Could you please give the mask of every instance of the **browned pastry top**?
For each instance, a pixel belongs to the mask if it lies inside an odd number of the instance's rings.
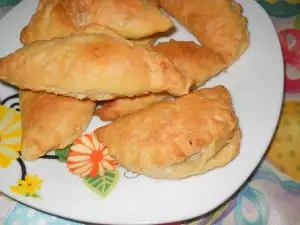
[[[117,159],[119,163],[123,165],[130,170],[157,177],[162,173],[165,177],[167,173],[163,173],[158,170],[167,170],[171,165],[179,163],[185,160],[195,154],[205,152],[208,154],[205,162],[220,151],[233,137],[234,133],[238,130],[238,121],[231,104],[231,100],[229,92],[222,85],[217,87],[199,90],[187,95],[173,101],[162,102],[151,106],[148,108],[132,114],[122,117],[103,127],[98,128],[95,133],[99,140],[108,145],[109,153]],[[176,177],[176,174],[171,173],[169,177]]]
[[[79,99],[88,98],[95,100],[105,100],[112,99],[119,96],[133,96],[153,92],[167,91],[175,95],[180,95],[187,94],[191,85],[191,80],[186,78],[177,71],[167,57],[155,52],[149,48],[138,47],[123,39],[104,35],[90,34],[79,34],[77,35],[72,35],[66,38],[55,38],[48,41],[38,41],[28,45],[0,60],[0,79],[8,82],[22,89],[28,89],[48,92],[75,97]]]
[[[40,0],[37,11],[33,16],[29,24],[22,30],[21,37],[21,43],[30,43],[36,40],[47,40],[56,37],[65,37],[73,33],[78,29],[93,24],[97,24],[109,27],[124,37],[129,38],[136,39],[149,36],[158,32],[162,32],[170,29],[173,25],[172,21],[157,8],[158,2],[154,0],[75,0]]]

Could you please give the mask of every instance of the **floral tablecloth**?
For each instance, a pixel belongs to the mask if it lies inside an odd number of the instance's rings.
[[[214,211],[203,217],[199,218],[195,218],[189,221],[174,223],[171,225],[179,225],[183,224],[198,225],[300,225],[300,111],[300,0],[256,0],[262,5],[271,18],[278,32],[283,51],[286,68],[285,73],[285,86],[286,96],[278,129],[268,151],[266,157],[259,167],[244,186],[227,202]],[[0,194],[0,225],[69,225],[80,224],[45,214],[17,203]],[[0,0],[0,18],[6,14],[12,7],[8,5],[10,0]]]

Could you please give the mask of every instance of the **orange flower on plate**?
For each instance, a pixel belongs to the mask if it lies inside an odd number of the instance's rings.
[[[87,176],[94,177],[98,175],[104,176],[106,170],[114,170],[115,166],[117,166],[117,162],[113,157],[108,154],[108,149],[101,143],[97,140],[96,136],[92,133],[93,134],[85,134],[81,137],[75,141],[74,145],[70,146],[70,150],[67,160],[67,166],[72,173],[80,175],[82,178]]]

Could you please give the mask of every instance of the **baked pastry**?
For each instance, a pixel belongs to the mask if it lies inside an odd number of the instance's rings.
[[[128,39],[131,41],[136,45],[138,46],[151,47],[149,48],[153,47],[159,36],[160,35],[155,34],[157,35],[152,35],[148,37],[137,39]]]
[[[109,27],[121,35],[127,38],[137,39],[149,36],[156,33],[166,31],[174,25],[171,20],[157,8],[158,2],[154,0],[75,0],[40,0],[36,13],[32,17],[30,23],[21,31],[21,42],[25,44],[38,40],[45,40],[57,37],[66,37],[73,33],[78,29],[93,24],[98,24]]]
[[[216,75],[226,67],[226,65],[220,57],[209,48],[205,46],[200,46],[190,41],[180,41],[170,40],[170,42],[163,42],[153,47],[154,51],[161,53],[168,57],[174,65],[177,70],[187,77],[192,79],[194,84],[201,86],[212,77]],[[107,102],[104,102],[102,107],[97,109],[95,114],[99,116],[103,120],[113,120],[123,116],[129,114],[147,107],[158,102],[168,99],[170,96],[167,92],[145,95],[132,98],[127,97],[115,99]]]
[[[182,73],[185,76],[192,79],[194,84],[198,86],[202,85],[213,76],[217,75],[220,72],[227,66],[223,61],[222,58],[211,49],[206,46],[200,46],[195,43],[191,41],[176,41],[172,39],[168,42],[162,42],[153,47],[153,51],[166,55],[174,65],[176,69]]]
[[[5,81],[22,89],[29,89],[39,91],[44,91],[74,97],[80,99],[89,98],[93,100],[107,100],[122,96],[130,96],[140,95],[152,92],[159,92],[166,91],[174,95],[183,95],[188,93],[191,85],[191,80],[185,77],[176,70],[171,62],[165,56],[155,52],[148,48],[138,47],[124,40],[104,35],[86,34],[80,35],[73,35],[66,38],[55,38],[48,41],[38,41],[24,47],[0,60],[0,79]]]
[[[143,3],[146,8],[152,7],[156,7],[159,8],[160,6],[159,1],[157,0],[142,0]]]
[[[34,160],[52,150],[58,148],[64,148],[69,145],[80,136],[87,126],[90,120],[93,115],[96,103],[88,100],[81,101],[74,98],[51,94],[43,92],[33,92],[29,90],[20,90],[20,100],[22,120],[22,128],[23,132],[22,139],[22,147],[21,152],[24,159],[29,160]],[[103,34],[119,38],[123,38],[112,30],[106,27],[98,25],[91,25],[77,32]],[[23,40],[27,45],[32,40]],[[61,126],[57,126],[57,120],[63,125]],[[38,39],[38,34],[34,36]],[[48,37],[49,40],[52,37]]]
[[[110,120],[114,120],[121,117],[146,108],[156,103],[160,102],[169,98],[170,94],[166,92],[160,92],[162,93],[149,94],[133,97],[127,97],[119,98],[108,101],[104,101],[101,107],[97,109],[96,108],[95,115],[99,116],[101,120],[106,121]]]
[[[57,96],[43,92],[32,92],[29,90],[24,91],[20,89],[20,101],[23,125],[22,150],[23,159],[33,160],[56,148],[64,148],[73,142],[83,132],[92,116],[96,103],[88,100],[81,101],[74,98],[61,96]],[[28,26],[25,27],[21,33],[21,43],[26,44],[39,40],[48,40],[57,37],[65,37],[75,33],[103,34],[117,38],[125,39],[113,30],[108,27],[102,26],[98,24],[91,24],[87,26],[76,26],[68,21],[66,17],[68,15],[62,13],[57,7],[62,2],[55,1],[40,1],[38,9]],[[154,41],[153,37],[147,37],[140,40],[134,40],[135,44],[152,46]],[[62,129],[57,129],[55,122],[62,121],[63,126]],[[52,13],[46,17],[45,16],[51,6],[56,7]],[[157,2],[152,0],[153,6],[157,6]],[[61,18],[66,18],[65,22],[61,23]],[[76,1],[77,5],[81,2]]]
[[[88,100],[81,101],[74,98],[55,95],[43,92],[33,92],[29,90],[24,91],[20,89],[20,101],[22,117],[22,127],[23,131],[21,152],[24,159],[29,160],[34,160],[52,150],[58,148],[64,148],[74,142],[81,134],[85,129],[93,114],[96,103],[92,101]],[[91,24],[89,26],[75,30],[76,29],[65,29],[70,33],[78,33],[101,34],[111,36],[117,38],[124,39],[124,38],[111,29],[107,27],[96,24]],[[40,30],[32,30],[30,35],[24,35],[22,41],[25,44],[29,44],[34,41],[43,39],[47,40],[53,38],[53,35],[57,35],[68,36],[68,33],[62,34],[59,33],[58,27],[52,31],[47,31],[47,33],[40,32]],[[62,126],[57,126],[57,121],[61,122]],[[59,26],[65,28],[62,23]],[[142,44],[147,44],[146,42]]]
[[[218,0],[214,1],[206,0],[199,1],[193,0],[189,0],[185,1],[181,0],[177,1],[173,0],[160,0],[161,7],[172,15],[192,31],[204,46],[195,48],[193,43],[176,42],[171,40],[170,43],[159,44],[153,48],[157,51],[165,53],[174,64],[177,69],[186,76],[190,76],[196,83],[199,86],[212,76],[217,74],[221,70],[228,66],[238,59],[247,48],[249,44],[249,33],[247,27],[247,18],[242,15],[242,7],[236,2],[232,0]],[[131,113],[168,98],[167,93],[163,93],[158,95],[156,100],[156,94],[152,94],[146,95],[141,98],[137,97],[133,98],[121,98],[106,103],[96,111],[96,115],[99,115],[102,120],[112,120]],[[197,58],[202,60],[203,65],[195,64]],[[199,72],[199,68],[204,72],[204,76]]]
[[[161,7],[172,16],[189,29],[198,39],[202,44],[210,48],[215,52],[221,55],[228,66],[238,59],[247,48],[249,43],[249,33],[247,27],[247,18],[242,15],[242,9],[240,5],[233,0],[176,0],[159,0]]]
[[[226,165],[238,154],[241,135],[236,115],[232,106],[230,94],[226,88],[221,86],[211,88],[207,88],[196,91],[172,101],[158,103],[138,112],[120,118],[105,126],[98,128],[94,132],[98,139],[108,147],[109,154],[116,158],[118,162],[128,170],[156,178],[168,178],[177,179],[202,173],[213,168]]]
[[[24,159],[29,160],[34,160],[50,151],[51,150],[64,148],[74,142],[86,128],[95,109],[95,102],[88,99],[82,101],[69,97],[62,96],[41,92],[30,92],[32,91],[20,90],[20,107],[22,120],[22,128],[23,132],[22,137],[22,148],[21,152]]]

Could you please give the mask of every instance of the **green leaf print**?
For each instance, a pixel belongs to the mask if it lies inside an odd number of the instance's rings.
[[[119,174],[117,169],[112,170],[114,171],[106,171],[104,176],[102,177],[99,175],[96,176],[92,178],[88,176],[83,179],[83,181],[87,187],[88,187],[93,191],[103,197],[107,197],[108,195],[113,189],[116,185],[118,180],[119,180]]]
[[[59,149],[55,150],[55,155],[58,156],[58,160],[61,162],[66,162],[68,157],[68,155],[70,151],[70,146],[67,146],[67,147],[63,149]]]
[[[41,196],[37,193],[33,193],[31,197],[28,192],[27,194],[26,192],[25,197],[39,198],[41,199]]]

